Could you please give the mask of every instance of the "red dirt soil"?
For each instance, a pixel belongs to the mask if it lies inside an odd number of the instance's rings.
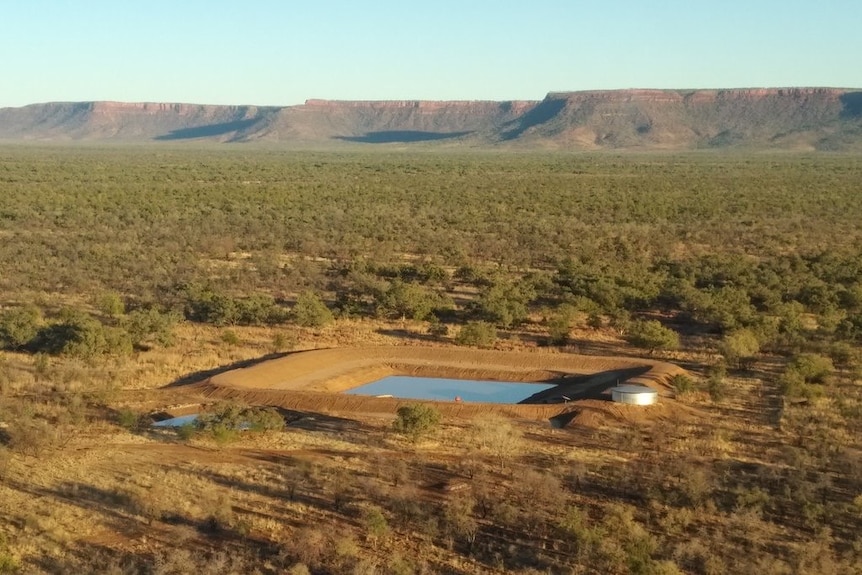
[[[445,416],[467,418],[490,413],[529,419],[550,419],[560,417],[563,424],[572,420],[585,424],[663,419],[671,416],[677,406],[668,383],[669,378],[685,371],[674,364],[646,359],[535,352],[506,352],[455,348],[391,347],[339,348],[299,352],[216,375],[194,386],[208,397],[237,400],[256,405],[271,405],[293,410],[329,413],[394,413],[398,407],[416,400],[349,395],[341,392],[390,375],[400,375],[528,382],[544,382],[560,384],[553,393],[566,395],[574,401],[563,404],[504,404],[433,402]],[[623,382],[643,385],[656,389],[663,400],[657,405],[646,407],[610,403],[610,388]]]

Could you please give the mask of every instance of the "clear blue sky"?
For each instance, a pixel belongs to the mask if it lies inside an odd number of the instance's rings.
[[[773,86],[862,87],[862,0],[426,0],[420,3],[407,0],[235,0],[5,0],[0,13],[0,107],[48,101],[113,100],[275,105],[298,104],[307,98],[362,99],[541,99],[547,91],[628,88],[699,88]]]

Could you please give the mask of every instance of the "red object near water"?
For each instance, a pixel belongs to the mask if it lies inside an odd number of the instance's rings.
[[[457,402],[462,402],[462,400],[460,396],[455,396],[454,401]]]

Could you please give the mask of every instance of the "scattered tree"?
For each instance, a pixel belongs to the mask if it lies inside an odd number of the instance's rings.
[[[164,313],[154,307],[138,309],[131,312],[122,320],[121,325],[128,333],[134,346],[139,348],[156,345],[167,347],[173,344],[174,340],[173,329],[180,319],[178,314],[171,312]]]
[[[569,337],[576,317],[578,312],[574,306],[564,304],[557,309],[547,321],[547,326],[549,337],[549,343],[552,345],[564,345],[568,343]]]
[[[456,341],[459,345],[488,348],[493,346],[497,338],[496,328],[490,323],[478,321],[471,321],[462,327],[457,336]]]
[[[364,519],[366,534],[373,547],[377,547],[377,545],[388,537],[390,530],[388,523],[380,508],[376,506],[371,506],[364,512]]]
[[[34,305],[27,305],[6,310],[0,314],[0,349],[18,350],[24,347],[35,338],[42,322],[41,310]]]
[[[434,292],[416,283],[406,283],[396,278],[383,296],[380,306],[380,311],[385,315],[396,318],[408,318],[416,320],[425,320],[430,316],[433,310],[441,305],[441,298]]]
[[[40,329],[31,346],[36,351],[57,355],[67,355],[87,359],[102,355],[119,355],[132,353],[132,341],[127,332],[121,328],[105,326],[88,314],[68,309],[62,312],[58,323],[51,324]]]
[[[424,404],[413,404],[398,408],[397,413],[397,418],[394,424],[395,431],[408,437],[414,442],[437,427],[441,419],[440,411],[432,406]]]
[[[632,323],[628,329],[626,335],[626,339],[635,346],[647,349],[652,353],[658,350],[671,350],[679,348],[679,335],[671,329],[665,327],[657,320],[640,320]]]
[[[727,361],[735,365],[747,365],[751,363],[761,348],[757,337],[753,331],[746,328],[742,328],[731,332],[725,335],[719,347],[720,351]]]
[[[299,297],[291,312],[293,320],[298,325],[304,327],[322,327],[331,322],[333,318],[331,311],[325,305],[318,295],[310,291],[305,291]]]
[[[125,305],[122,299],[118,293],[111,291],[103,293],[99,297],[97,303],[98,310],[107,317],[114,320],[119,320],[125,313]]]
[[[505,468],[505,461],[518,452],[522,444],[522,434],[510,421],[502,417],[493,415],[477,418],[473,423],[472,430],[475,441],[481,449],[491,453],[499,462],[501,471]]]
[[[697,388],[697,383],[693,378],[688,375],[680,373],[675,375],[670,378],[670,383],[677,395],[681,396],[693,391]]]
[[[796,371],[803,379],[807,383],[826,383],[834,371],[834,366],[832,360],[828,357],[810,353],[804,353],[795,357],[788,367],[788,369]]]
[[[482,317],[492,323],[507,329],[519,325],[528,317],[528,305],[535,297],[535,292],[531,285],[524,282],[517,283],[503,282],[497,282],[482,293],[477,302],[477,306]]]

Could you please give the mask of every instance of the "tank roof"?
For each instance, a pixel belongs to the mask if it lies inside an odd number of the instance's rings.
[[[610,390],[618,393],[633,394],[657,394],[657,391],[649,387],[641,385],[629,384],[625,384],[614,387]]]

